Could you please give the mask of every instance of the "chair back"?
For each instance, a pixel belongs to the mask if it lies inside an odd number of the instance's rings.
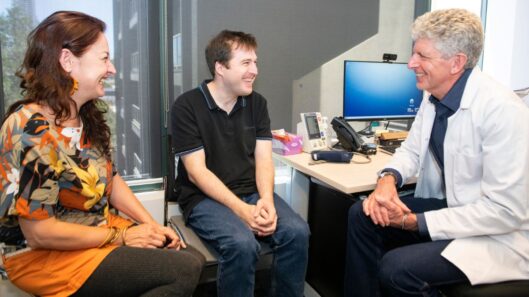
[[[176,172],[179,160],[176,156],[176,150],[172,144],[172,139],[171,135],[168,135],[167,140],[168,161],[167,164],[167,174],[164,178],[164,225],[168,225],[168,202],[177,202],[178,196],[175,185],[177,173]]]

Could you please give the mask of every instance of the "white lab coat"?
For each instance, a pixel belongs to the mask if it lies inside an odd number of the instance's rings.
[[[444,144],[444,165],[447,203],[449,208],[426,212],[425,217],[429,232],[432,240],[454,239],[441,254],[464,272],[472,284],[478,284],[520,279],[529,279],[529,110],[515,94],[475,68],[467,81],[460,107],[454,115],[449,118]],[[425,161],[428,150],[428,145],[435,114],[435,107],[429,100],[424,99],[408,137],[387,167],[397,169],[405,180],[418,174],[417,188],[428,188],[427,180],[434,176],[431,172],[425,172]]]

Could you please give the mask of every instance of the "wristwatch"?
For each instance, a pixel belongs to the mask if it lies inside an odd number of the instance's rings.
[[[398,179],[396,174],[390,171],[383,171],[385,172],[381,172],[378,174],[378,178],[377,181],[385,176],[389,175],[394,177],[395,183],[396,185],[398,180]]]

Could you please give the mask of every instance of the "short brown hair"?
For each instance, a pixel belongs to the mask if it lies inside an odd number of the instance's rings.
[[[232,57],[232,49],[241,47],[244,49],[251,49],[255,50],[257,47],[257,43],[255,38],[253,35],[238,31],[223,30],[212,39],[210,41],[206,48],[205,53],[207,64],[212,77],[215,77],[215,63],[218,62],[229,68],[229,61]]]

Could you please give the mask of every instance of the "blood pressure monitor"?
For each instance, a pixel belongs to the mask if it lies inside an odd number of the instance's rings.
[[[321,115],[319,112],[311,112],[307,113],[301,113],[301,122],[297,126],[297,134],[302,136],[303,146],[303,151],[309,153],[315,150],[320,150],[328,148],[326,142],[327,138],[325,124]]]

